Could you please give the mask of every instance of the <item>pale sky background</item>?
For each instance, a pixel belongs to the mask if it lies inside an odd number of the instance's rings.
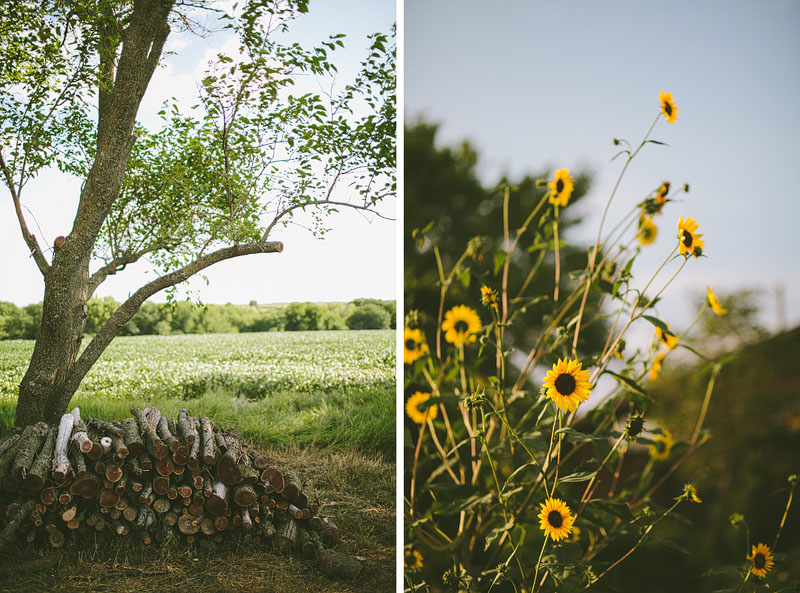
[[[396,245],[395,222],[355,211],[343,211],[329,218],[332,230],[321,241],[296,226],[273,232],[270,240],[283,240],[285,247],[283,253],[248,256],[219,263],[205,270],[210,284],[197,277],[188,283],[204,303],[247,303],[252,299],[264,304],[300,301],[347,301],[360,297],[394,299],[396,295]],[[356,72],[368,46],[367,34],[380,31],[388,33],[395,18],[395,3],[391,0],[311,0],[309,12],[293,22],[287,39],[308,45],[327,39],[330,34],[345,33],[345,49],[336,52],[341,84],[347,84]],[[220,33],[204,40],[189,33],[173,33],[169,37],[166,49],[178,53],[165,59],[166,66],[157,70],[139,111],[139,121],[151,129],[160,123],[156,115],[166,97],[176,96],[190,106],[195,102],[197,85],[206,64],[230,39]],[[42,301],[43,281],[23,242],[8,190],[3,186],[0,192],[0,300],[22,305]],[[71,228],[82,181],[64,176],[56,171],[42,175],[24,189],[22,202],[32,213],[26,212],[27,220],[35,235],[51,246],[56,236],[67,234]],[[146,263],[138,263],[104,282],[94,296],[111,296],[121,301],[143,284],[155,277]],[[380,207],[381,215],[396,218],[397,204],[389,200]],[[161,303],[166,298],[162,291],[150,299]]]
[[[479,172],[488,187],[504,173],[518,179],[524,173],[564,167],[596,174],[589,194],[579,207],[586,220],[570,239],[593,244],[603,207],[624,161],[609,162],[616,151],[611,139],[618,136],[638,145],[659,110],[659,90],[672,91],[679,113],[674,126],[660,120],[651,138],[669,143],[669,147],[650,145],[632,162],[613,204],[606,230],[664,179],[676,186],[689,182],[692,190],[682,203],[670,204],[660,219],[659,240],[637,261],[641,281],[647,278],[675,245],[678,216],[695,218],[705,239],[708,258],[690,262],[666,292],[658,313],[679,331],[696,313],[686,299],[710,286],[719,294],[750,286],[765,288],[763,323],[775,330],[778,317],[774,289],[780,282],[785,290],[786,328],[800,324],[800,267],[798,259],[800,208],[796,177],[800,161],[800,67],[800,2],[789,0],[747,1],[611,1],[512,1],[489,4],[472,0],[405,0],[405,112],[408,123],[423,115],[429,122],[440,123],[439,144],[452,146],[467,138],[480,152]]]

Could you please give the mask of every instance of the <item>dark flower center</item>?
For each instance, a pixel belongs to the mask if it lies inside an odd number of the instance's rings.
[[[547,518],[548,522],[552,527],[557,528],[561,527],[563,523],[563,519],[561,513],[558,511],[554,510],[549,513]]]
[[[407,350],[412,351],[416,350],[417,346],[417,345],[416,341],[412,339],[408,339],[405,343],[405,346]]]
[[[572,395],[576,387],[576,383],[575,379],[572,375],[564,373],[558,376],[554,382],[554,385],[556,389],[560,394],[565,396]]]
[[[563,191],[564,187],[564,182],[562,179],[558,179],[556,183],[556,193],[560,194]]]
[[[691,247],[693,242],[693,238],[691,233],[685,230],[682,230],[681,235],[681,240],[683,244],[687,249]]]
[[[672,114],[672,110],[673,110],[671,105],[668,101],[664,101],[664,109],[667,116],[671,116]]]
[[[468,333],[467,332],[470,326],[464,321],[460,320],[455,322],[454,327],[457,333],[462,334]]]
[[[408,554],[406,557],[406,565],[410,567],[414,567],[417,563],[417,561],[416,557],[412,554]]]
[[[766,558],[762,553],[757,553],[754,557],[753,562],[755,569],[763,569],[766,563]]]
[[[669,183],[663,183],[661,187],[659,194],[660,197],[664,197],[668,193],[670,185]]]
[[[651,227],[647,226],[644,226],[641,231],[643,239],[648,240],[653,237],[653,232]]]

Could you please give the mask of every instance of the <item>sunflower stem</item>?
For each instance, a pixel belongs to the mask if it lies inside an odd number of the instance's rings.
[[[589,589],[635,551],[638,547],[642,545],[654,527],[672,512],[684,499],[683,497],[679,497],[669,509],[651,524],[648,526],[634,545],[634,546],[593,580],[588,583],[583,589]]]
[[[532,593],[535,593],[537,586],[538,576],[545,548],[549,538],[549,534],[545,534],[545,536],[539,556],[537,561],[533,583],[531,589]]]
[[[545,493],[547,490],[546,478],[544,469],[535,456],[525,444],[516,432],[507,421],[497,410],[491,402],[487,402],[488,404],[507,429],[513,438],[517,439],[517,440],[528,454],[533,462],[539,470],[541,474],[544,483]],[[551,438],[551,447],[552,445],[552,436]]]
[[[602,461],[593,475],[580,500],[581,505],[576,514],[576,519],[585,507],[588,502],[587,496],[599,473],[619,446],[624,437],[624,432],[617,440],[613,447]]]
[[[413,467],[412,468],[412,477],[410,487],[410,503],[409,514],[412,518],[414,515],[414,509],[415,491],[417,472],[419,456],[426,424],[421,424],[420,432],[415,450]]]
[[[559,209],[557,204],[555,207],[555,216],[553,225],[555,257],[555,269],[554,292],[553,301],[557,304],[559,297],[560,275],[560,254],[558,230],[558,221]]]
[[[790,479],[791,488],[785,509],[774,541],[771,550],[774,552],[776,546],[779,538],[781,534],[791,506],[793,498],[793,493],[797,483],[797,476],[791,476]]]
[[[690,441],[690,445],[693,446],[697,443],[708,408],[714,386],[717,378],[721,370],[721,367],[717,362],[713,368],[711,377],[708,383],[705,395],[697,422],[692,437]]]
[[[601,239],[603,226],[611,204],[627,169],[630,163],[646,143],[656,124],[661,114],[659,112],[639,146],[634,152],[629,154],[627,159],[622,169],[604,209],[588,268],[588,277],[578,314],[573,342],[573,357],[577,359],[577,347],[579,334],[583,315],[588,297],[592,275],[595,269],[595,265]]]

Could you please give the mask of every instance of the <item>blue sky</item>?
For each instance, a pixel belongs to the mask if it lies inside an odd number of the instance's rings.
[[[246,303],[253,299],[263,303],[302,301],[346,301],[360,297],[394,299],[396,292],[396,245],[395,222],[353,211],[333,215],[330,219],[331,232],[321,241],[302,228],[290,228],[271,237],[285,242],[284,253],[252,256],[222,262],[208,269],[208,284],[197,277],[188,283],[204,303]],[[345,84],[356,71],[368,44],[366,35],[378,31],[388,32],[395,19],[395,3],[391,0],[311,0],[309,13],[300,17],[290,27],[290,38],[301,43],[316,43],[335,33],[346,33],[345,50],[339,50],[339,80]],[[197,82],[207,61],[215,55],[229,38],[219,34],[203,39],[188,33],[172,33],[165,49],[178,52],[166,58],[165,65],[156,72],[139,112],[139,121],[150,128],[159,124],[156,114],[165,98],[176,96],[189,106],[195,103]],[[0,279],[0,300],[23,305],[42,300],[43,280],[27,254],[7,190],[3,185],[0,192]],[[35,234],[51,246],[55,237],[70,232],[82,181],[50,171],[24,189],[22,202],[30,211],[25,214]],[[112,296],[121,301],[154,276],[146,263],[139,263],[112,277],[98,289],[96,296]],[[391,201],[381,206],[381,214],[396,217],[398,204]],[[166,297],[160,292],[152,300],[163,301]]]
[[[655,269],[674,245],[678,216],[694,216],[706,241],[707,260],[691,261],[667,292],[659,313],[679,328],[695,315],[685,299],[710,285],[720,294],[743,287],[764,287],[763,322],[773,330],[777,325],[776,299],[770,294],[779,283],[785,288],[786,326],[800,324],[800,284],[797,223],[800,218],[800,202],[794,174],[800,162],[800,119],[796,102],[800,94],[800,3],[787,0],[753,1],[616,1],[508,2],[489,4],[472,0],[405,0],[405,120],[421,116],[440,125],[439,143],[452,144],[468,138],[479,151],[481,177],[490,185],[504,172],[513,176],[561,167],[594,172],[595,180],[587,199],[579,207],[586,220],[571,239],[593,243],[602,210],[623,162],[609,162],[616,150],[611,141],[614,136],[638,143],[659,111],[659,90],[672,91],[680,116],[673,126],[659,120],[652,137],[671,146],[648,146],[633,162],[613,203],[609,220],[613,223],[660,182],[690,183],[691,191],[682,203],[672,204],[660,220],[660,236],[637,263],[642,275]]]

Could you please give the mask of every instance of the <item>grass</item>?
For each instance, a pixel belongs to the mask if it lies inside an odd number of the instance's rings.
[[[296,332],[249,334],[125,337],[115,340],[85,379],[70,405],[80,407],[83,416],[114,420],[130,415],[130,406],[156,407],[173,418],[182,406],[197,416],[207,416],[263,445],[289,445],[326,446],[394,454],[394,331]],[[32,341],[0,341],[0,432],[13,425],[17,386],[22,379],[32,347]]]
[[[292,555],[280,556],[257,538],[199,543],[192,547],[175,540],[160,546],[131,545],[127,538],[81,541],[57,551],[27,547],[0,555],[0,592],[45,591],[61,592],[112,591],[117,593],[146,591],[281,592],[339,592],[374,593],[395,590],[395,443],[394,331],[374,332],[296,332],[260,334],[121,338],[115,341],[88,376],[70,404],[81,408],[82,416],[115,420],[129,415],[130,406],[157,407],[173,418],[181,407],[241,432],[250,444],[306,477],[322,503],[332,503],[324,512],[338,524],[342,540],[337,550],[363,558],[363,573],[355,582],[337,582],[321,574],[311,561]],[[15,394],[32,349],[32,341],[0,341],[0,434],[14,422]]]
[[[283,447],[267,451],[270,455],[305,474],[318,492],[323,503],[336,503],[326,508],[326,512],[340,527],[341,542],[337,550],[363,558],[362,576],[351,582],[331,580],[320,573],[312,562],[294,555],[281,556],[256,539],[228,541],[218,545],[186,546],[177,542],[159,547],[132,546],[122,538],[86,543],[79,546],[67,546],[61,551],[20,549],[4,556],[0,565],[0,590],[10,593],[36,591],[59,593],[112,591],[118,593],[150,591],[186,593],[192,591],[229,593],[252,592],[332,593],[337,592],[374,593],[395,590],[395,465],[382,456],[315,448]]]

